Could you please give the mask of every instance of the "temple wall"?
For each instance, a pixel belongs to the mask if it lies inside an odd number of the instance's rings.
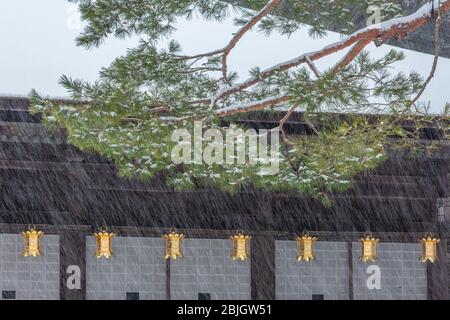
[[[88,235],[85,248],[86,266],[79,266],[86,269],[85,299],[104,299],[123,300],[127,299],[158,300],[168,299],[183,300],[213,299],[244,300],[251,299],[253,279],[251,263],[262,263],[251,259],[244,261],[234,261],[230,258],[232,246],[230,239],[211,239],[189,238],[182,240],[183,258],[167,261],[163,259],[165,244],[163,238],[149,237],[114,237],[113,242],[114,257],[108,259],[95,257],[95,239]],[[275,240],[275,299],[302,300],[318,299],[333,300],[361,299],[365,300],[378,299],[419,300],[428,298],[427,264],[419,262],[422,251],[420,243],[394,243],[382,242],[378,244],[378,262],[359,262],[361,247],[360,242],[318,241],[314,246],[316,258],[314,262],[297,262],[297,241]],[[0,282],[3,299],[59,299],[61,282],[59,235],[44,235],[41,239],[41,257],[22,257],[23,240],[20,234],[0,234]]]
[[[37,257],[24,257],[22,254],[24,246],[22,236],[17,234],[0,234],[0,283],[1,299],[8,299],[31,300],[36,299],[55,300],[60,298],[60,276],[59,236],[53,235],[44,235],[41,239],[41,256]]]
[[[220,299],[235,300],[247,300],[251,298],[251,292],[250,279],[251,275],[250,264],[250,260],[242,261],[234,261],[230,258],[231,252],[231,241],[223,239],[185,239],[183,242],[183,250],[184,258],[176,261],[171,261],[171,299],[189,299],[196,300],[200,298],[210,298],[214,300]]]
[[[349,297],[349,288],[348,251],[346,242],[315,242],[315,251],[316,260],[312,262],[297,262],[296,257],[298,252],[296,241],[276,241],[275,257],[276,271],[276,298],[284,300],[310,300],[313,298],[322,298],[328,300],[347,300]]]
[[[127,299],[138,298],[144,300],[150,300],[154,299],[159,300],[166,298],[166,264],[163,258],[164,246],[164,241],[162,238],[124,237],[115,237],[113,240],[113,248],[114,256],[110,259],[101,258],[97,259],[95,255],[96,246],[94,237],[87,237],[86,242],[86,298],[90,300],[106,299],[123,300]]]
[[[376,263],[363,263],[358,260],[361,253],[360,243],[353,243],[353,276],[354,298],[358,300],[423,300],[427,299],[427,275],[426,264],[419,261],[422,253],[421,244],[417,243],[379,243],[377,247],[377,251],[379,259]],[[369,277],[376,271],[370,266],[378,266],[380,274],[380,288],[370,289],[367,284]]]

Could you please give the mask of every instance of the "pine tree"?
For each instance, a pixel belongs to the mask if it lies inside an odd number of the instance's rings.
[[[353,176],[376,167],[386,158],[386,148],[407,148],[414,151],[426,152],[427,146],[419,145],[415,139],[423,126],[433,125],[446,137],[449,131],[448,105],[442,115],[429,115],[418,101],[435,72],[439,55],[439,31],[442,15],[450,11],[450,0],[432,1],[410,16],[400,17],[401,9],[397,1],[361,0],[324,1],[296,0],[239,0],[226,2],[214,0],[71,0],[78,3],[86,28],[77,39],[77,44],[86,48],[99,47],[109,35],[119,38],[139,36],[141,40],[138,46],[117,59],[108,67],[101,69],[98,82],[90,83],[64,76],[59,81],[70,92],[72,101],[55,101],[41,97],[37,92],[32,91],[32,111],[43,114],[45,123],[67,128],[69,142],[84,150],[95,151],[114,161],[123,176],[150,179],[162,172],[170,185],[177,189],[212,186],[231,191],[250,185],[269,190],[297,190],[316,197],[328,204],[328,193],[349,189]],[[221,124],[225,118],[232,127],[238,127],[235,122],[246,112],[266,112],[275,117],[273,109],[280,106],[287,108],[279,122],[270,132],[280,132],[282,140],[280,171],[278,175],[261,175],[258,165],[249,165],[249,158],[239,164],[218,163],[214,164],[186,163],[181,166],[173,164],[171,153],[176,143],[170,138],[175,129],[193,130],[194,120],[201,120],[203,128],[225,129]],[[275,32],[288,36],[306,24],[310,25],[310,37],[324,36],[331,27],[349,36],[318,51],[303,54],[265,70],[253,68],[248,79],[240,82],[227,63],[233,50],[251,28],[267,34]],[[381,45],[391,39],[399,39],[427,24],[436,22],[436,57],[428,80],[413,71],[409,74],[391,72],[392,66],[405,57],[401,52],[392,51],[382,58],[374,59],[363,49],[371,42]],[[185,55],[176,40],[171,40],[166,49],[160,49],[160,41],[171,37],[178,19],[198,15],[208,20],[221,21],[236,11],[240,16],[235,19],[237,31],[217,50],[190,56]],[[380,6],[384,22],[356,31],[353,14],[356,7],[361,12],[374,5]],[[299,137],[289,136],[283,127],[296,110],[302,110],[303,119],[313,134]],[[345,57],[328,70],[318,70],[314,62],[342,51]],[[405,121],[413,122],[415,130],[401,128]],[[289,19],[283,18],[287,11]]]

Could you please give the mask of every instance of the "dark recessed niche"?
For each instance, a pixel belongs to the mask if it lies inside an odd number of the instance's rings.
[[[324,295],[322,294],[313,294],[312,296],[312,300],[324,300]]]
[[[139,293],[140,292],[127,292],[126,295],[126,300],[140,300]]]
[[[199,293],[198,296],[198,300],[211,300],[211,294],[209,293]]]
[[[2,291],[2,299],[16,299],[16,291]]]

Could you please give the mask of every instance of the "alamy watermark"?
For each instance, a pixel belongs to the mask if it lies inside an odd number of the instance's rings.
[[[366,274],[370,276],[367,278],[366,285],[369,290],[380,290],[381,288],[381,270],[379,266],[377,265],[369,265],[366,270]]]
[[[80,290],[81,288],[81,270],[79,266],[77,265],[71,265],[66,269],[66,273],[68,276],[66,282],[66,287],[70,290]]]
[[[222,165],[251,165],[258,166],[260,175],[274,175],[279,172],[280,152],[280,142],[278,130],[270,130],[262,129],[257,131],[254,129],[249,129],[245,130],[237,127],[232,127],[225,129],[219,129],[211,128],[203,131],[202,121],[194,121],[193,133],[186,129],[176,129],[172,134],[171,138],[176,144],[171,153],[171,157],[174,164],[204,164],[211,165],[215,164]]]
[[[386,3],[382,3],[384,4],[376,5],[369,5],[367,8],[366,12],[368,19],[367,17],[366,25],[368,26],[379,25],[384,21],[386,17],[384,13],[388,12],[392,12],[393,8],[392,9],[392,4]]]
[[[367,26],[369,26],[379,24],[382,22],[382,7],[375,5],[369,5],[367,9],[368,18],[367,21]]]

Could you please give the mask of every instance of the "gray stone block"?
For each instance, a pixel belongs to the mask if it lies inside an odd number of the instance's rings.
[[[199,293],[210,293],[212,299],[234,299],[239,296],[249,300],[250,296],[250,261],[240,262],[229,259],[231,247],[231,240],[209,239],[184,239],[183,244],[184,258],[171,264],[171,269],[172,275],[171,279],[172,299],[180,299],[197,300]]]
[[[17,234],[2,234],[0,237],[0,256],[1,270],[0,274],[1,282],[1,290],[11,290],[16,291],[16,299],[59,299],[59,237],[54,235],[44,235],[41,239],[41,246],[42,256],[38,257],[23,257],[21,253],[23,249],[23,239],[21,235]],[[47,277],[47,272],[51,273],[53,277]]]
[[[107,299],[122,300],[126,298],[126,292],[139,292],[141,299],[146,299],[150,297],[158,297],[165,298],[165,285],[166,281],[165,277],[166,263],[162,256],[164,249],[164,240],[161,238],[142,238],[116,237],[113,241],[113,250],[115,254],[111,259],[96,259],[87,255],[87,299]],[[91,247],[95,252],[95,239],[92,237],[87,237],[87,248]],[[146,292],[143,296],[142,292]],[[95,279],[96,282],[91,282]]]
[[[397,243],[380,243],[378,247],[379,260],[376,264],[380,268],[381,276],[381,289],[377,289],[369,290],[366,283],[369,276],[365,270],[373,263],[363,264],[357,261],[358,256],[355,255],[353,263],[354,279],[354,293],[355,299],[409,299],[412,297],[426,296],[426,269],[425,265],[421,265],[418,260],[421,250],[420,245],[412,243],[407,244]]]
[[[276,299],[304,299],[311,300],[313,294],[324,294],[326,299],[337,299],[338,295],[343,296],[348,300],[348,287],[343,295],[340,285],[340,280],[348,284],[348,267],[346,243],[332,242],[315,242],[315,248],[316,260],[312,262],[299,262],[296,260],[297,252],[297,245],[296,241],[276,241],[275,246],[276,250]]]

